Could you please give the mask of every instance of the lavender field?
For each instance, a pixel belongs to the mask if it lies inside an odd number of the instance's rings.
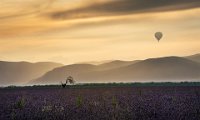
[[[33,88],[35,87],[27,88],[20,88],[4,89],[0,89],[0,120],[196,120],[200,119],[200,87],[182,87],[177,87],[110,87],[88,88],[41,88]]]

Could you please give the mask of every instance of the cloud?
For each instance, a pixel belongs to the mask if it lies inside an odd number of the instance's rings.
[[[70,31],[69,29],[76,28],[92,26],[100,26],[110,24],[121,23],[125,23],[129,20],[136,22],[140,22],[154,19],[154,18],[158,19],[162,17],[165,18],[175,17],[172,15],[167,16],[161,11],[173,11],[192,8],[196,8],[200,7],[200,0],[139,0],[93,0],[95,1],[87,0],[75,0],[77,1],[71,0],[27,0],[30,1],[34,1],[35,4],[25,5],[24,0],[16,0],[21,2],[8,9],[5,5],[3,11],[0,11],[0,37],[4,38],[16,36],[24,36],[28,35],[37,36],[37,34],[41,34],[51,32],[59,32],[66,29]],[[155,17],[150,15],[146,15],[145,16],[146,12],[160,12],[160,14]],[[24,3],[22,9],[18,10],[20,3]],[[136,13],[140,13],[141,14],[133,15]],[[0,3],[0,7],[2,7],[2,3]],[[8,0],[11,1],[17,1],[15,0]],[[175,16],[180,16],[179,14]]]
[[[55,19],[70,19],[85,18],[101,16],[121,15],[126,14],[138,13],[151,12],[155,12],[168,11],[185,9],[194,8],[200,7],[200,1],[198,0],[109,0],[106,2],[103,0],[96,0],[96,2],[92,2],[88,3],[85,5],[80,6],[73,9],[64,10],[53,12],[48,14],[50,18]]]
[[[5,19],[9,19],[14,18],[21,17],[29,15],[38,14],[44,11],[52,4],[56,0],[2,0],[0,4],[0,9],[1,7],[2,11],[0,11],[0,20]]]

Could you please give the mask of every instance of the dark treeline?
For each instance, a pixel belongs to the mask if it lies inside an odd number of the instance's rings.
[[[104,87],[138,87],[153,86],[151,87],[156,86],[200,86],[200,82],[148,82],[144,83],[136,82],[134,83],[80,83],[73,85],[68,85],[67,84],[66,89],[69,88],[87,88]],[[31,86],[16,86],[0,87],[5,89],[24,88],[61,88],[61,86],[59,85],[35,85]]]

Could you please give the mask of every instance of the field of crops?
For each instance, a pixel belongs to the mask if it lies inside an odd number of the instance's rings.
[[[128,87],[110,87],[88,88],[44,88],[46,87],[36,88],[32,87],[28,88],[20,88],[4,89],[0,89],[0,120],[24,120],[22,119],[31,120],[196,120],[200,119],[200,87],[166,87],[132,87]]]

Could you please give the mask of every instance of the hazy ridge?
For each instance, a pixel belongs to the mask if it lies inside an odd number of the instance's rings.
[[[25,84],[31,80],[41,76],[48,71],[53,69],[54,68],[62,66],[62,64],[49,62],[40,62],[36,63],[24,62],[12,62],[0,61],[0,85],[20,85]]]
[[[34,80],[35,81],[30,84],[57,84],[61,81],[65,80],[67,76],[71,75],[75,78],[77,82],[144,82],[142,81],[148,82],[155,81],[159,82],[163,82],[192,81],[199,81],[200,79],[200,63],[197,63],[198,59],[193,58],[192,60],[187,57],[180,57],[170,56],[172,57],[153,58],[144,60],[136,61],[119,61],[119,60],[106,63],[100,65],[82,64],[77,64],[69,65],[55,69],[46,73],[46,74],[39,78]]]
[[[200,81],[200,54],[196,54],[190,56],[182,57],[178,57],[174,56],[158,58],[152,58],[144,60],[126,61],[116,60],[96,65],[87,63],[73,64],[64,66],[63,64],[50,62],[40,62],[36,63],[24,62],[12,62],[0,61],[0,85],[14,85],[35,84],[59,84],[60,82],[65,80],[67,76],[73,76],[77,82],[89,82],[93,83],[100,82],[156,82],[167,82],[190,81]]]

